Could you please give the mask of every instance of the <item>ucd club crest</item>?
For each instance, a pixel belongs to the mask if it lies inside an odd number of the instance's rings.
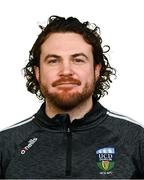
[[[109,147],[105,147],[107,148],[101,148],[103,149],[96,150],[96,159],[97,165],[103,172],[107,172],[111,171],[114,167],[115,150],[115,148]]]

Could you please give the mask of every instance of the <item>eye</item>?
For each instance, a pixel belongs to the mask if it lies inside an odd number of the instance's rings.
[[[81,58],[76,58],[72,61],[74,61],[74,63],[79,64],[84,64],[85,62],[85,60]]]
[[[53,65],[60,63],[59,62],[59,60],[57,59],[49,59],[47,62],[48,64]]]

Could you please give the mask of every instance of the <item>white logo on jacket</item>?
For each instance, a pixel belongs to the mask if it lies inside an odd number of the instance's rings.
[[[28,145],[24,147],[21,151],[21,153],[22,155],[26,153],[26,151],[28,151],[33,145],[37,140],[37,138],[32,138],[34,139],[30,139],[28,142]]]

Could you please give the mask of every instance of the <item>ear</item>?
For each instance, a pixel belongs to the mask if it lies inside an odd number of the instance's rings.
[[[101,67],[101,64],[96,64],[95,67],[95,75],[96,81],[99,79]]]
[[[34,70],[36,79],[39,83],[40,74],[40,70],[38,66],[34,66]]]

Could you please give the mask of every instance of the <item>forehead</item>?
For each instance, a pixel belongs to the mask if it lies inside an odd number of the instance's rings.
[[[92,52],[92,46],[85,41],[82,35],[75,33],[67,32],[65,33],[54,33],[50,34],[43,44],[42,44],[41,48],[41,52],[44,53],[49,53],[47,52],[54,53],[67,52],[72,53],[76,53],[76,51],[79,52],[83,52],[87,53]]]

